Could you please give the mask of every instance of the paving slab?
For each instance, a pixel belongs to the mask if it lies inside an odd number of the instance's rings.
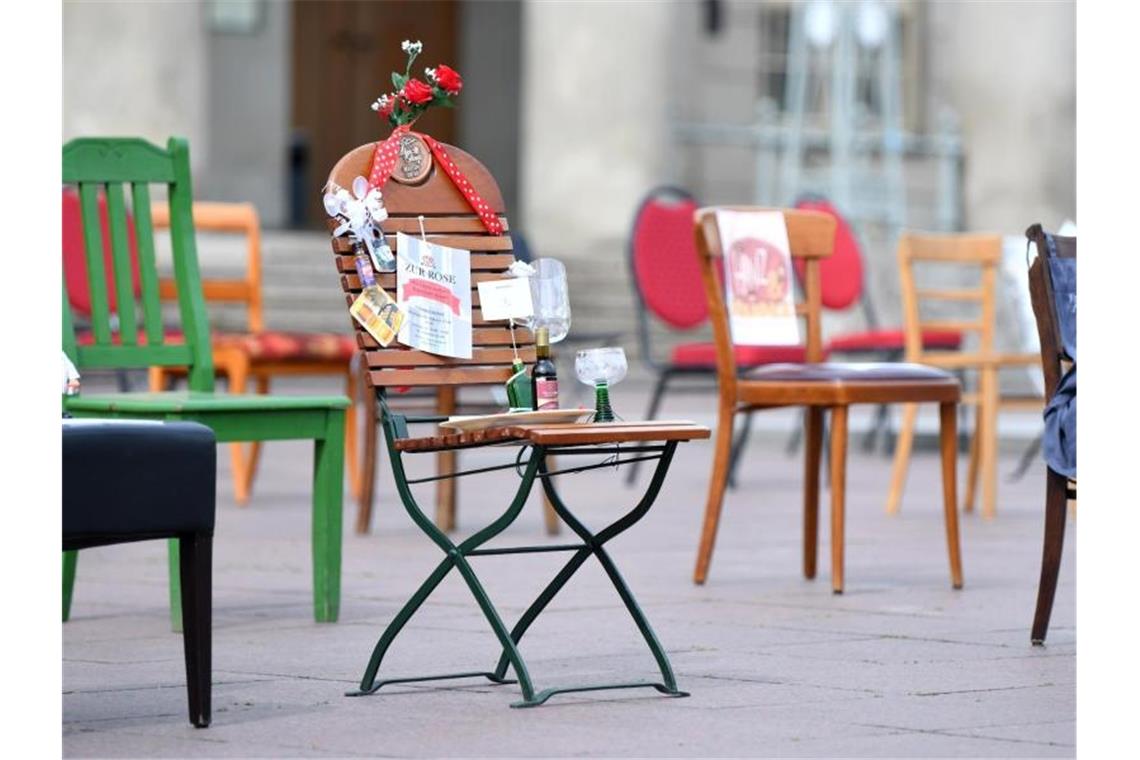
[[[181,637],[170,631],[164,542],[104,547],[81,552],[71,621],[64,625],[62,746],[67,757],[402,757],[473,756],[1072,757],[1075,753],[1075,521],[1071,519],[1048,645],[1037,649],[1028,644],[1041,552],[1044,469],[1036,463],[1021,481],[1007,482],[1020,453],[1003,447],[998,516],[960,515],[966,585],[960,592],[950,588],[936,456],[922,451],[914,456],[901,515],[883,513],[891,459],[853,447],[849,462],[846,592],[831,594],[826,484],[823,491],[817,579],[801,577],[801,461],[784,453],[785,435],[761,426],[749,445],[737,488],[728,491],[711,574],[703,587],[690,581],[713,451],[710,442],[682,445],[658,503],[642,522],[608,546],[654,626],[689,697],[670,700],[649,689],[560,695],[539,709],[511,710],[518,687],[476,680],[393,686],[367,698],[350,698],[379,633],[442,555],[409,521],[382,460],[371,534],[352,533],[355,505],[346,492],[342,614],[337,624],[315,624],[311,617],[309,537],[311,444],[267,443],[250,505],[235,505],[227,450],[219,449],[218,522],[214,553],[213,724],[195,731],[186,719]],[[603,571],[588,563],[530,630],[520,645],[537,687],[657,678],[654,662]],[[451,576],[411,622],[384,662],[383,675],[402,675],[491,668],[499,647],[464,583]],[[566,560],[564,554],[477,558],[478,572],[509,625]],[[622,484],[622,472],[602,471],[565,477],[562,487],[578,514],[594,529],[619,517],[638,494]],[[517,477],[502,471],[463,482],[459,503],[460,535],[493,520]],[[545,536],[538,496],[495,545],[567,541]],[[668,400],[663,416],[712,423],[712,398],[687,395]],[[461,455],[464,468],[496,464],[503,452],[482,449]],[[620,387],[622,409],[642,408],[644,392]],[[331,392],[316,381],[281,385],[284,392]],[[416,475],[431,474],[435,459],[428,454],[410,465]],[[433,486],[417,492],[432,505]]]

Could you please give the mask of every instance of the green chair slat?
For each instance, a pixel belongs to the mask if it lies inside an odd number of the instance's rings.
[[[144,392],[101,394],[82,394],[65,399],[65,407],[70,411],[98,411],[152,413],[169,413],[294,410],[326,409],[346,409],[350,402],[345,396],[287,396],[252,394],[238,394],[186,391],[174,392]]]
[[[164,333],[154,246],[154,236],[149,189],[148,184],[135,181],[132,185],[132,206],[134,217],[139,263],[142,306],[146,338],[148,346],[158,346],[162,344]]]
[[[190,366],[194,361],[195,357],[190,347],[184,344],[162,344],[153,346],[118,346],[114,345],[98,346],[79,346],[76,350],[76,367],[87,368],[125,369],[142,368],[153,366]]]
[[[169,152],[142,139],[136,138],[83,138],[69,141],[63,148],[63,164],[62,181],[66,184],[124,182],[171,183],[176,181],[175,164]]]
[[[111,343],[111,333],[104,264],[103,245],[98,203],[98,183],[84,182],[79,185],[79,190],[87,269],[87,283],[90,295],[91,311],[91,326],[96,343],[105,345]]]
[[[113,265],[119,337],[122,345],[131,346],[138,344],[138,333],[134,299],[131,254],[127,229],[126,208],[122,183],[111,183],[106,186],[106,191]]]

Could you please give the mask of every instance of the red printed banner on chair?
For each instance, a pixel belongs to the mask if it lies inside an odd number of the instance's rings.
[[[800,343],[799,326],[795,311],[790,250],[783,214],[779,211],[743,212],[720,210],[717,214],[718,229],[725,262],[725,297],[733,343],[741,345],[795,345]]]

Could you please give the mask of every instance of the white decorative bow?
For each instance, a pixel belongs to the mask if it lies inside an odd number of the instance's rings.
[[[376,237],[373,230],[380,230],[380,224],[388,218],[388,213],[382,202],[382,194],[378,188],[369,189],[367,180],[359,175],[353,181],[351,194],[344,189],[330,185],[330,191],[325,194],[323,200],[326,211],[330,216],[341,220],[341,224],[332,232],[335,237],[349,231],[365,243],[373,260],[382,265],[393,257],[385,244],[380,252],[376,248]]]

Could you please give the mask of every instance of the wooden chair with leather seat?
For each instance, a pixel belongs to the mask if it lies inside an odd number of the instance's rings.
[[[344,378],[346,394],[356,405],[345,418],[345,460],[351,491],[357,499],[361,492],[357,423],[361,401],[358,386],[359,377],[352,363],[358,349],[351,333],[286,331],[266,328],[262,292],[261,230],[257,210],[251,203],[196,202],[192,205],[194,226],[198,232],[234,233],[244,237],[246,244],[246,269],[244,278],[203,278],[202,287],[207,304],[236,303],[246,305],[247,326],[244,332],[211,332],[211,343],[214,367],[217,374],[225,377],[230,393],[246,393],[251,380],[259,394],[269,393],[271,379],[276,376],[334,376]],[[260,441],[230,443],[235,500],[240,506],[249,502],[262,446]],[[156,366],[150,369],[149,379],[151,391],[164,391],[172,378],[186,375],[182,368]],[[170,228],[170,212],[167,203],[154,203],[151,219],[156,230]],[[161,300],[176,301],[177,293],[173,278],[159,281]]]
[[[822,363],[820,261],[832,253],[836,235],[836,218],[818,211],[783,210],[792,259],[805,262],[804,290],[806,301],[796,306],[796,314],[806,319],[806,364],[769,364],[738,377],[721,281],[716,264],[724,257],[717,224],[717,208],[702,208],[695,215],[698,256],[716,343],[719,398],[714,460],[694,579],[700,585],[707,578],[724,496],[731,449],[733,420],[737,412],[790,406],[806,407],[803,566],[804,577],[815,578],[818,535],[819,474],[824,412],[830,414],[831,559],[832,589],[837,594],[844,589],[845,484],[849,405],[931,401],[940,407],[943,501],[952,587],[961,588],[962,576],[956,506],[956,412],[960,391],[958,381],[945,371],[906,363]],[[730,210],[749,212],[771,211],[755,207],[726,207]]]
[[[938,235],[907,232],[899,240],[898,255],[906,344],[905,361],[949,370],[976,373],[978,390],[962,394],[961,403],[976,406],[976,420],[971,441],[964,505],[966,511],[973,511],[979,478],[982,486],[982,514],[989,519],[996,515],[998,441],[997,426],[999,409],[1007,408],[1040,410],[1043,399],[1037,395],[1001,395],[999,374],[1002,370],[1036,366],[1040,361],[1040,355],[1029,353],[1001,353],[995,350],[997,281],[1002,252],[1001,236],[968,234]],[[887,512],[894,515],[899,509],[905,482],[918,408],[908,403],[904,408],[896,446],[891,485],[887,501]],[[920,265],[965,268],[980,270],[980,285],[972,288],[919,288],[916,270]],[[971,350],[934,350],[923,342],[924,333],[932,328],[978,334],[977,346]],[[923,310],[936,302],[977,304],[981,313],[958,319],[932,319],[923,317]]]
[[[1029,289],[1040,341],[1042,366],[1045,378],[1046,402],[1051,401],[1058,387],[1064,370],[1071,361],[1062,339],[1056,314],[1053,281],[1048,264],[1049,256],[1076,259],[1076,238],[1045,233],[1040,224],[1028,228],[1027,236],[1037,247],[1037,256],[1029,268]],[[1045,523],[1040,580],[1030,639],[1034,645],[1043,645],[1047,634],[1055,595],[1064,540],[1067,501],[1077,499],[1076,482],[1047,466],[1046,474]]]

